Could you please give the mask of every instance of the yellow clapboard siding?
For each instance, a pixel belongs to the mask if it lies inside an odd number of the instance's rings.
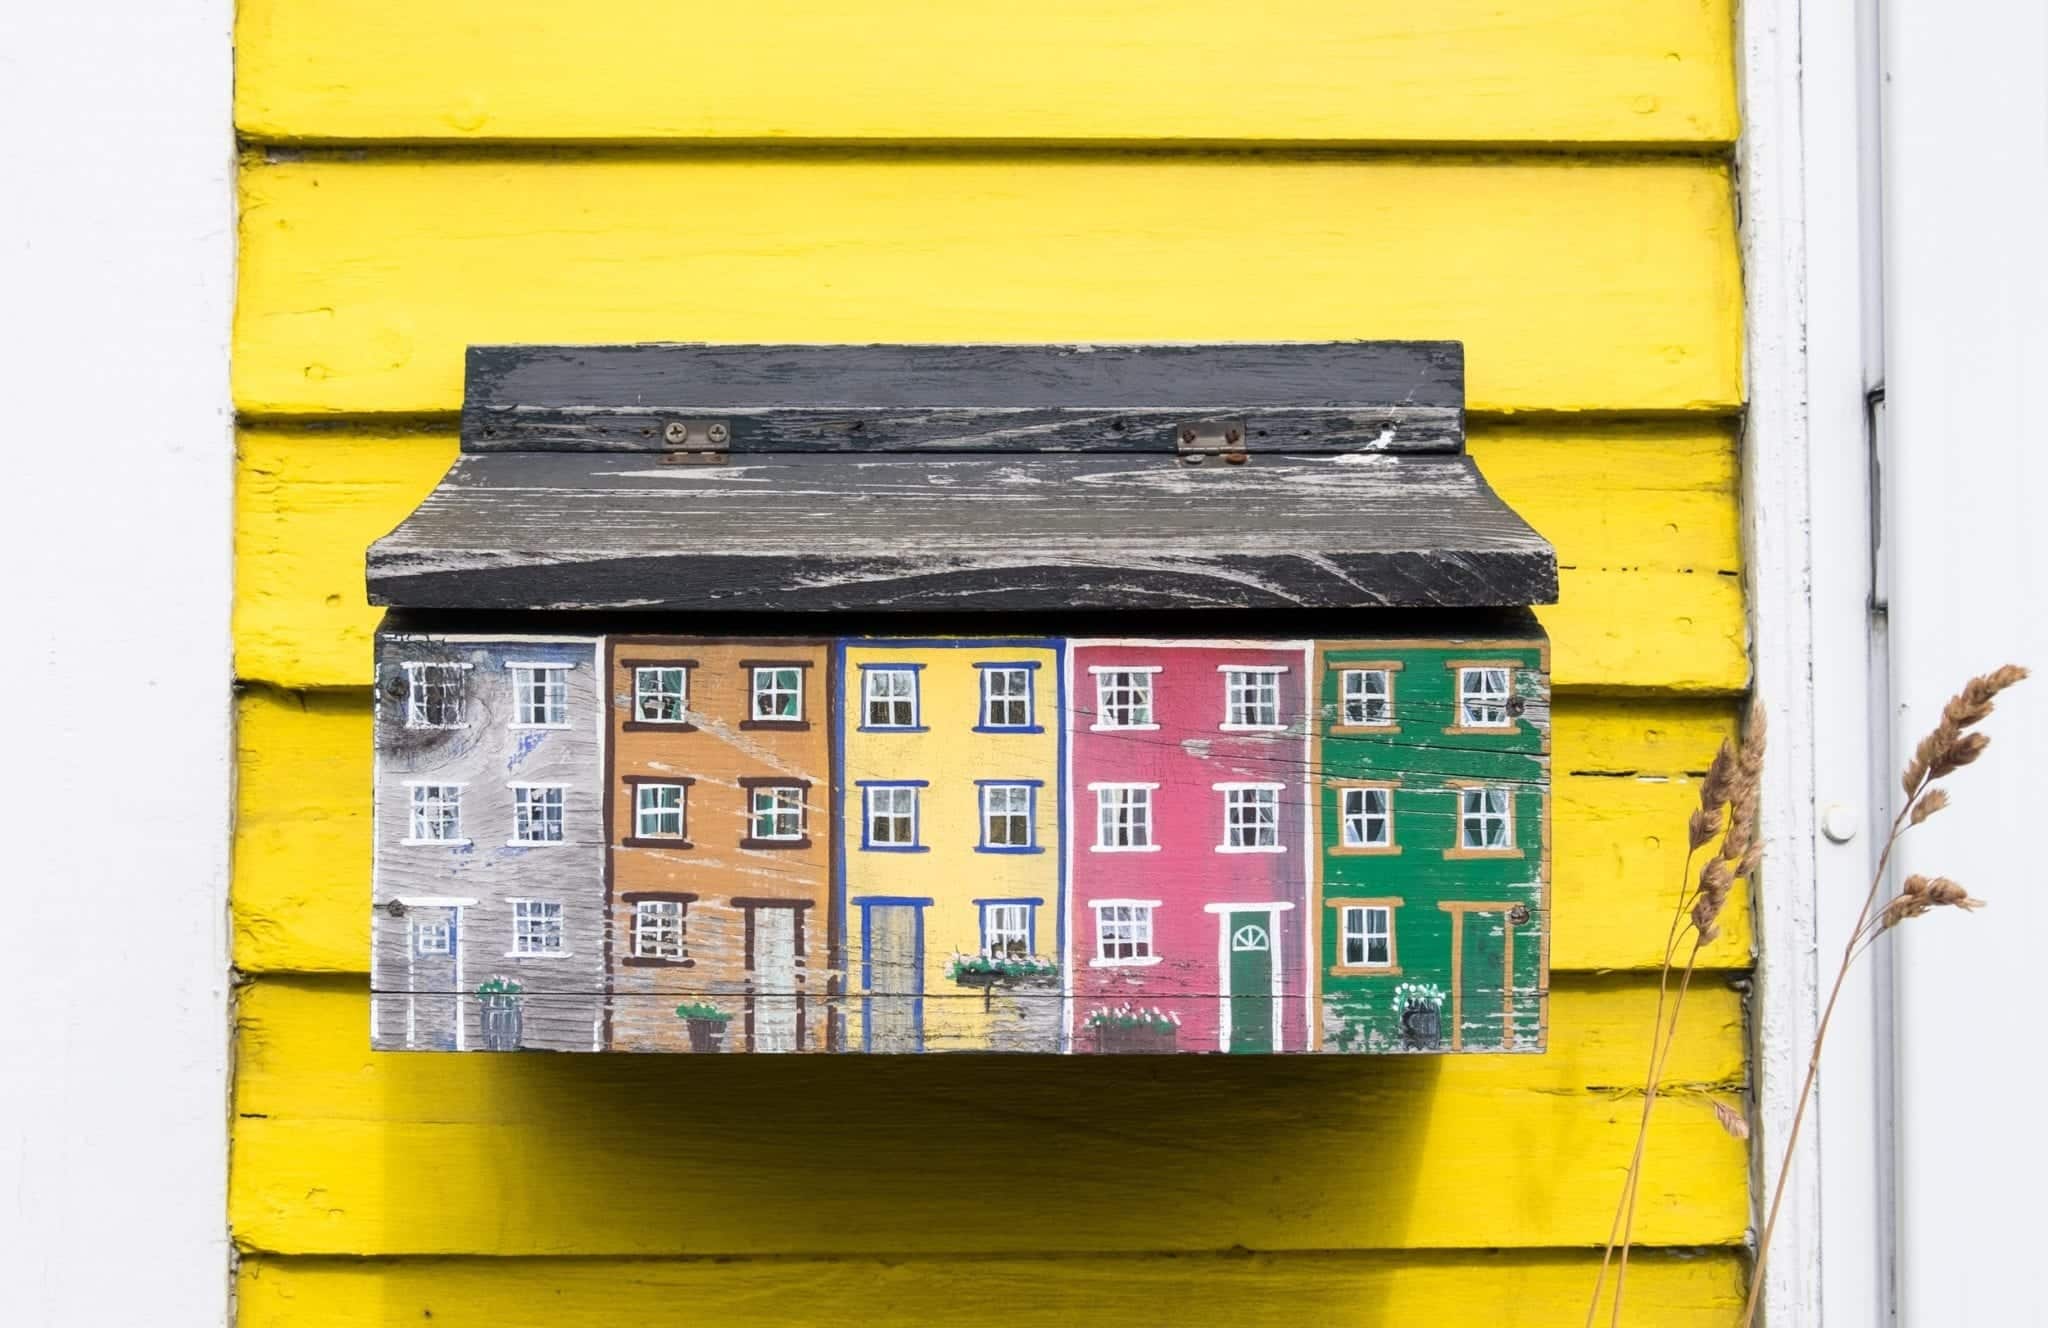
[[[236,119],[242,134],[271,140],[422,141],[914,141],[1592,144],[1726,146],[1735,134],[1731,4],[1717,0],[1528,0],[1507,12],[1494,0],[1278,0],[1250,7],[1225,0],[1042,0],[1027,6],[988,0],[848,6],[815,0],[758,0],[750,5],[634,0],[568,7],[542,0],[248,0],[238,10]]]
[[[248,971],[364,972],[368,963],[371,741],[368,691],[288,693],[253,687],[241,699],[233,910],[236,966]],[[1556,706],[1554,730],[1554,932],[1550,959],[1557,970],[1640,968],[1659,964],[1683,854],[1685,820],[1697,797],[1696,777],[1735,722],[1731,704],[1568,698]],[[1739,892],[1722,918],[1724,935],[1701,956],[1708,967],[1747,967],[1751,935],[1744,897]]]
[[[1480,427],[1472,449],[1495,488],[1557,546],[1562,566],[1560,603],[1538,611],[1553,634],[1554,684],[1563,689],[1738,691],[1747,679],[1733,433],[1722,423],[1675,426],[1613,425],[1532,428]],[[364,602],[363,569],[365,546],[395,526],[432,487],[456,452],[449,433],[337,431],[314,427],[258,427],[241,434],[238,495],[237,672],[240,677],[290,688],[364,685],[369,681],[372,633],[380,613]]]
[[[1546,1056],[1186,1058],[1141,1067],[1108,1058],[725,1058],[376,1054],[367,1050],[367,994],[355,979],[259,979],[240,994],[231,1215],[236,1241],[250,1250],[323,1254],[750,1254],[1530,1247],[1599,1244],[1634,1137],[1638,1084],[1657,988],[1646,976],[1559,982],[1555,995]],[[1650,1142],[1637,1229],[1645,1244],[1715,1245],[1740,1241],[1746,1221],[1745,1149],[1715,1121],[1713,1102],[1734,1102],[1743,1074],[1742,1002],[1723,981],[1696,988]],[[1027,1182],[990,1182],[990,1159],[1028,1142],[1037,1161]]]
[[[1550,1328],[1579,1321],[1598,1270],[1598,1251],[1460,1251],[1107,1256],[1064,1254],[1032,1258],[783,1260],[574,1260],[431,1258],[358,1261],[311,1257],[248,1256],[238,1268],[238,1322],[245,1328],[608,1328],[623,1324],[671,1322],[684,1306],[690,1322],[747,1327],[815,1324],[905,1328],[989,1319],[1011,1328],[1067,1328],[1075,1323],[1232,1325],[1236,1328],[1299,1328],[1303,1325],[1427,1324],[1435,1328]],[[1631,1262],[1627,1301],[1632,1321],[1667,1328],[1723,1328],[1739,1319],[1744,1282],[1741,1255],[1720,1250],[1686,1254],[1640,1251]]]
[[[248,415],[452,411],[460,401],[463,346],[477,342],[1155,340],[1451,338],[1467,343],[1470,405],[1482,411],[1732,411],[1740,401],[1740,284],[1729,169],[1709,159],[1012,155],[552,153],[474,156],[421,152],[248,164],[243,173],[234,399]]]

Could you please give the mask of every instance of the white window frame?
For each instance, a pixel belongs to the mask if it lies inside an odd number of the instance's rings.
[[[1090,731],[1157,731],[1160,726],[1156,720],[1154,676],[1162,671],[1161,666],[1119,665],[1115,666],[1092,666],[1089,671],[1096,681],[1096,713]],[[1143,714],[1143,719],[1123,719],[1124,714]],[[1121,701],[1115,699],[1119,693],[1129,693],[1132,698]]]
[[[920,847],[920,787],[910,784],[881,784],[863,788],[863,848],[868,850],[901,851]],[[876,833],[878,822],[907,821],[909,837],[903,840],[879,838]],[[883,808],[877,795],[891,795],[888,799],[890,806]],[[897,795],[907,795],[907,807],[899,808]]]
[[[748,804],[749,814],[748,839],[761,842],[799,842],[805,838],[805,790],[799,784],[783,785],[761,785],[748,788]],[[773,829],[784,816],[794,817],[794,829],[787,833],[762,833],[763,820]],[[769,800],[763,805],[764,796]]]
[[[651,664],[634,666],[632,722],[642,724],[683,725],[688,723],[688,707],[690,684],[690,668],[679,664]],[[672,718],[650,718],[644,711],[645,702],[650,699],[661,702],[671,697],[676,701],[676,716]],[[678,686],[672,691],[663,686],[661,676],[669,673],[679,674]],[[653,675],[653,687],[648,686],[649,675]]]
[[[689,786],[679,782],[643,782],[634,784],[634,839],[643,840],[684,841],[688,840]],[[676,816],[677,830],[672,834],[657,830],[650,832],[647,828],[649,816],[662,817],[672,813]],[[673,790],[677,793],[676,804],[673,808],[661,806],[658,799],[652,807],[646,802],[647,794]]]
[[[1223,839],[1216,847],[1216,852],[1229,854],[1284,853],[1287,847],[1281,840],[1281,793],[1286,786],[1277,782],[1226,782],[1212,785],[1213,790],[1224,793]],[[1271,811],[1268,819],[1257,814],[1262,808]],[[1271,842],[1263,842],[1269,830]]]
[[[861,665],[862,692],[860,729],[914,731],[921,727],[921,700],[920,669],[906,665]],[[875,721],[874,708],[881,705],[889,717],[883,722]],[[897,708],[907,704],[907,720],[898,721],[895,716]],[[900,692],[894,690],[899,680],[907,680],[908,688]],[[885,680],[886,686],[878,688]]]
[[[748,717],[751,722],[759,724],[790,724],[804,722],[804,695],[805,669],[790,665],[756,665],[751,668]],[[786,694],[793,696],[795,708],[792,714],[760,713],[760,700],[764,695],[775,698]],[[794,689],[787,689],[776,686],[776,674],[792,673],[795,677]]]
[[[407,661],[403,663],[407,680],[405,728],[417,730],[456,730],[465,727],[467,722],[467,691],[464,673],[472,667],[469,663],[436,661]],[[434,685],[452,688],[453,718],[437,722],[429,722],[426,703],[428,683],[425,676],[428,670],[446,671],[454,674],[453,682],[442,682]],[[444,696],[441,700],[445,706],[450,698]]]
[[[1381,729],[1394,727],[1393,671],[1386,668],[1342,667],[1339,671],[1339,711],[1337,727],[1363,729]],[[1375,694],[1366,684],[1374,676],[1380,680],[1380,690]],[[1384,711],[1379,718],[1373,719],[1370,712],[1376,701]],[[1358,704],[1361,718],[1355,720],[1351,717],[1354,700]]]
[[[540,661],[536,662],[511,662],[506,666],[512,677],[514,708],[509,727],[515,729],[563,730],[571,727],[568,712],[568,676],[573,664]]]
[[[1394,843],[1393,814],[1393,788],[1371,784],[1340,787],[1340,848],[1391,848]],[[1371,834],[1374,819],[1379,820],[1381,833],[1376,837]],[[1370,807],[1376,794],[1381,805],[1377,813]],[[1357,824],[1358,836],[1353,837],[1354,820]],[[1357,810],[1353,810],[1354,797],[1358,803]]]
[[[1038,848],[1036,818],[1037,786],[1022,781],[984,783],[977,789],[981,823],[981,848],[1002,851],[1026,851]],[[1020,819],[1024,828],[1024,840],[1020,843],[998,843],[991,834],[994,818],[999,815],[1005,819]],[[1022,795],[1022,810],[1007,810],[997,813],[993,806],[997,792],[1007,799],[1012,795]]]
[[[1162,960],[1155,943],[1155,913],[1161,906],[1161,900],[1112,898],[1089,901],[1089,906],[1094,913],[1096,942],[1090,968],[1144,967],[1156,965]],[[1125,956],[1113,956],[1107,953],[1113,947],[1129,947],[1133,953]],[[1114,910],[1126,916],[1105,918],[1105,910]],[[1144,949],[1143,955],[1134,952],[1140,947]]]
[[[1218,672],[1224,675],[1225,713],[1220,729],[1227,732],[1261,732],[1284,731],[1286,727],[1281,711],[1281,676],[1289,671],[1285,666],[1218,665]],[[1260,718],[1269,708],[1271,720]]]
[[[986,729],[1000,731],[1023,731],[1033,727],[1035,704],[1035,669],[1020,665],[991,665],[981,668],[981,726]],[[998,703],[1005,706],[1022,705],[1022,718],[1014,722],[997,719],[993,712]],[[1022,693],[1005,692],[998,696],[996,683],[1000,679],[1022,679]]]
[[[1458,670],[1458,702],[1457,727],[1465,729],[1510,729],[1515,727],[1515,717],[1509,708],[1513,697],[1515,666],[1508,664],[1461,666]],[[1500,674],[1502,689],[1496,693],[1484,685],[1493,674]]]
[[[1514,806],[1514,791],[1511,786],[1495,784],[1472,784],[1459,787],[1460,805],[1458,847],[1461,852],[1476,853],[1496,852],[1507,853],[1516,850]],[[1497,821],[1503,828],[1504,842],[1497,844],[1486,843],[1486,826]],[[1491,795],[1499,794],[1502,809],[1496,810],[1487,805]],[[1480,800],[1478,808],[1474,810],[1473,799],[1476,794]],[[1478,838],[1476,843],[1472,838],[1476,829]]]
[[[1388,969],[1394,967],[1393,907],[1385,904],[1342,905],[1339,910],[1339,967],[1346,969]],[[1386,958],[1375,961],[1370,958],[1372,943],[1375,938],[1384,940]],[[1350,946],[1353,939],[1358,939],[1360,959],[1354,960],[1350,956]],[[1376,913],[1383,925],[1378,931],[1373,928]],[[1355,933],[1352,924],[1354,916],[1359,920]]]
[[[408,833],[402,843],[412,846],[464,846],[472,842],[462,834],[462,790],[466,787],[465,783],[450,781],[407,781],[406,786],[409,790],[409,810]],[[425,834],[430,823],[422,817],[430,802],[442,813],[432,823],[452,830],[449,834]]]
[[[565,908],[561,900],[532,898],[514,898],[506,900],[512,907],[512,947],[506,958],[560,958],[572,955],[567,945]],[[554,948],[536,947],[532,943],[537,936],[542,939],[553,938]],[[541,931],[537,927],[551,923],[551,927]]]
[[[1097,813],[1096,818],[1097,838],[1089,851],[1099,853],[1143,853],[1160,851],[1160,845],[1154,834],[1154,793],[1160,786],[1156,783],[1105,782],[1088,784],[1088,789],[1096,794]],[[1129,828],[1143,833],[1126,836],[1134,839],[1142,837],[1143,843],[1114,844],[1110,842],[1108,815],[1118,809],[1131,814]]]
[[[1003,938],[1014,937],[1019,946],[1016,956],[1031,955],[1033,923],[1032,904],[1006,901],[982,904],[982,954],[991,957],[1004,957],[1011,954],[999,944]],[[1010,925],[1005,914],[1014,914],[1015,925]]]
[[[434,957],[453,956],[454,923],[446,917],[437,920],[417,919],[413,920],[414,957]]]
[[[510,784],[513,798],[513,836],[507,843],[518,846],[560,846],[566,844],[566,786],[559,784]],[[530,836],[537,822],[533,818],[536,794],[543,795],[537,805],[544,811],[552,810],[552,818],[543,817],[538,823],[544,827],[551,823],[557,832],[554,838]]]
[[[633,958],[681,962],[688,958],[687,933],[687,905],[682,900],[642,899],[634,902],[630,943]],[[672,928],[672,939],[663,935]]]

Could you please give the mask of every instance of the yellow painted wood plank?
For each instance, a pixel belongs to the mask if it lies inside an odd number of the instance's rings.
[[[246,414],[452,411],[460,401],[462,347],[475,342],[1157,340],[1453,338],[1467,343],[1471,406],[1486,411],[1732,411],[1740,401],[1740,285],[1729,170],[1706,159],[1041,155],[951,157],[940,154],[702,155],[567,152],[489,156],[397,152],[354,161],[325,156],[244,168],[234,365],[236,404]]]
[[[231,1223],[243,1248],[287,1253],[664,1255],[1519,1247],[1598,1244],[1631,1146],[1656,984],[1640,977],[1558,984],[1549,1054],[1517,1057],[1192,1058],[1156,1068],[1098,1058],[726,1058],[376,1054],[367,1050],[365,990],[354,979],[260,979],[240,993]],[[1702,984],[1684,1025],[1648,1154],[1637,1230],[1647,1244],[1724,1245],[1740,1241],[1747,1219],[1745,1149],[1717,1124],[1711,1106],[1740,1092],[1744,1047],[1739,996],[1723,982]],[[990,1153],[1031,1160],[1027,1179],[1010,1186],[989,1178]]]
[[[622,0],[572,7],[536,0],[245,0],[237,21],[237,125],[245,136],[275,140],[648,142],[916,141],[1591,144],[1725,146],[1735,137],[1733,16],[1725,0],[1528,0],[1507,11],[1493,0],[1278,0],[1252,7],[1220,0],[1043,0],[1025,7],[994,0],[843,6],[819,0],[765,0],[739,7],[700,0]]]
[[[1495,488],[1557,546],[1562,566],[1560,603],[1539,611],[1553,635],[1554,683],[1558,688],[1733,692],[1747,681],[1733,433],[1725,423],[1680,426],[1604,425],[1534,428],[1482,426],[1474,434],[1473,451]],[[364,601],[363,562],[366,545],[395,526],[433,486],[455,454],[454,436],[443,432],[337,431],[316,427],[255,427],[241,434],[237,513],[238,570],[235,629],[238,676],[291,688],[366,685],[370,677],[371,635],[381,612]]]
[[[991,1317],[1009,1328],[1068,1328],[1075,1323],[1231,1325],[1235,1328],[1299,1328],[1303,1325],[1427,1324],[1435,1328],[1547,1328],[1579,1321],[1598,1269],[1597,1250],[1472,1251],[1109,1256],[1076,1254],[984,1259],[684,1260],[429,1258],[357,1260],[259,1255],[243,1259],[238,1270],[238,1323],[249,1328],[582,1328],[671,1321],[684,1306],[690,1323],[738,1328],[817,1324],[908,1328]],[[1631,1262],[1628,1297],[1631,1321],[1666,1328],[1723,1328],[1739,1320],[1745,1273],[1741,1255],[1721,1250],[1684,1254],[1641,1250]]]
[[[293,693],[252,687],[239,704],[239,776],[232,908],[236,965],[250,972],[364,972],[368,962],[371,736],[367,691]],[[1557,703],[1554,719],[1554,903],[1557,920],[1551,962],[1558,971],[1654,967],[1659,962],[1683,854],[1683,824],[1697,797],[1697,779],[1736,719],[1727,702],[1664,702],[1566,697]],[[1723,917],[1724,934],[1701,958],[1708,967],[1748,967],[1752,932],[1745,899],[1738,894]]]

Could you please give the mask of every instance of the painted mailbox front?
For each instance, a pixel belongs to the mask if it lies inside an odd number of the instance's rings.
[[[1540,1050],[1544,1042],[1548,920],[1548,680],[1545,642],[1527,629],[1386,640],[1207,640],[1016,637],[726,639],[638,634],[546,639],[391,633],[380,642],[373,1036],[377,1048],[716,1052],[1407,1052]]]

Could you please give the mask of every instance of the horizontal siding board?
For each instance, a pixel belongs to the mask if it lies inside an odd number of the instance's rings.
[[[1598,1244],[1634,1139],[1635,1082],[1656,1003],[1655,981],[1643,977],[1558,983],[1547,1056],[1388,1060],[1188,1058],[1163,1067],[1093,1058],[729,1058],[386,1055],[367,1050],[365,994],[355,980],[261,979],[242,991],[238,1024],[232,1230],[244,1249],[311,1254],[759,1254],[1517,1247]],[[1650,1141],[1636,1230],[1647,1244],[1724,1245],[1740,1242],[1747,1220],[1744,1148],[1715,1121],[1714,1102],[1734,1103],[1743,1083],[1742,1001],[1725,982],[1701,983],[1667,1072],[1672,1086]],[[994,1158],[1034,1158],[1027,1184],[991,1182]]]
[[[236,121],[243,135],[276,141],[842,142],[847,141],[1102,143],[1157,142],[1727,146],[1736,132],[1731,5],[1725,0],[1541,0],[1505,11],[1492,0],[1438,0],[1430,4],[1296,0],[1247,7],[1224,0],[1080,2],[835,5],[819,0],[769,0],[744,6],[629,0],[576,8],[469,0],[251,0],[238,8]]]
[[[1307,1252],[1115,1256],[1067,1252],[1037,1257],[729,1260],[413,1258],[363,1260],[263,1255],[244,1257],[237,1272],[238,1323],[244,1328],[595,1328],[672,1321],[684,1306],[690,1321],[739,1328],[859,1323],[870,1328],[907,1328],[991,1318],[1009,1328],[1066,1328],[1074,1323],[1229,1324],[1241,1328],[1297,1328],[1301,1325],[1420,1323],[1439,1328],[1499,1328],[1576,1322],[1599,1269],[1598,1250]],[[1637,1321],[1665,1328],[1723,1328],[1740,1317],[1744,1261],[1735,1251],[1638,1251],[1631,1262],[1627,1300]]]
[[[244,414],[303,416],[454,411],[460,403],[464,349],[470,344],[532,342],[1463,340],[1471,409],[1482,411],[1732,411],[1740,401],[1740,290],[1729,171],[1707,159],[1238,156],[690,155],[564,151],[543,156],[389,153],[358,161],[323,154],[244,169],[234,396]]]
[[[236,965],[246,971],[363,972],[368,964],[371,734],[368,689],[296,693],[253,687],[241,698],[233,916]],[[1697,799],[1697,779],[1734,723],[1733,704],[1565,697],[1554,709],[1554,906],[1559,920],[1550,957],[1556,971],[1640,968],[1658,964],[1682,860],[1684,820]],[[1708,968],[1747,967],[1751,937],[1745,901],[1739,893],[1722,919],[1724,935],[1701,956]]]
[[[1560,601],[1538,611],[1553,637],[1554,685],[1569,690],[1734,692],[1747,682],[1733,434],[1723,423],[1683,425],[1481,426],[1470,443],[1482,474],[1501,497],[1558,548]],[[366,685],[370,670],[370,636],[380,612],[366,604],[363,570],[366,546],[395,527],[432,489],[456,454],[452,433],[270,426],[249,428],[241,435],[237,538],[240,556],[235,618],[238,675],[288,688]]]

